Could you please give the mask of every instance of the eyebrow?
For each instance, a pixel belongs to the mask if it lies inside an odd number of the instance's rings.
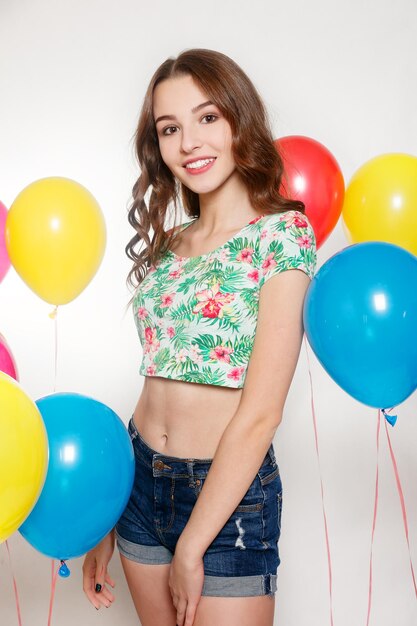
[[[191,109],[191,112],[194,113],[198,112],[201,109],[209,105],[214,105],[214,104],[211,100],[204,102]],[[177,120],[176,116],[172,115],[165,115],[158,117],[155,121],[155,126],[159,121],[164,120]]]

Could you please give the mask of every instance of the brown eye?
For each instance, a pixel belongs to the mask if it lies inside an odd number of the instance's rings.
[[[175,134],[172,132],[171,131],[173,130],[175,132],[176,127],[175,126],[171,126],[163,129],[162,134],[164,135],[168,135]]]
[[[219,117],[213,114],[207,114],[202,118],[203,120],[209,118],[210,118],[207,123],[211,123],[215,121],[215,120]]]

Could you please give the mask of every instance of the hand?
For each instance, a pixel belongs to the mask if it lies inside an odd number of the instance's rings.
[[[115,598],[111,591],[106,587],[105,582],[112,587],[116,585],[106,570],[113,553],[115,540],[113,529],[98,545],[86,554],[83,565],[83,589],[89,600],[97,610],[103,605],[108,608],[111,605]]]
[[[189,555],[177,542],[177,545],[174,556],[171,562],[169,578],[169,585],[174,605],[177,611],[176,626],[191,626],[193,625],[198,604],[200,600],[204,579],[204,572],[203,559],[201,555]]]

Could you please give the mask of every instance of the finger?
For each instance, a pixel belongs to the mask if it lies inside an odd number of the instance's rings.
[[[191,604],[192,603],[188,603],[186,613],[185,619],[184,626],[193,626],[194,621],[196,612],[196,606]]]
[[[110,577],[109,573],[106,573],[105,580],[105,582],[109,584],[110,586],[114,588],[115,587],[115,583],[113,579]]]
[[[99,592],[93,590],[93,594],[95,602],[99,606],[105,606],[107,609],[111,605],[115,598],[111,591],[107,587],[106,585],[103,585]]]
[[[95,585],[94,589],[96,593],[100,593],[101,592],[103,588],[105,583],[105,579],[107,572],[106,566],[102,563],[101,565],[97,564],[95,579]]]
[[[94,581],[96,573],[96,565],[95,561],[88,563],[84,563],[83,570],[83,584],[84,592],[87,588],[92,590],[94,587]]]
[[[184,623],[186,611],[186,606],[187,606],[185,601],[180,601],[180,602],[177,607],[177,617],[176,622],[177,620],[177,626],[184,626]]]
[[[95,580],[94,576],[90,577],[84,576],[83,587],[84,592],[91,603],[97,609],[99,608],[100,604],[96,598],[96,595],[94,591],[94,584]]]
[[[88,591],[85,591],[87,597],[91,604],[98,610],[100,607],[100,602],[96,599],[96,595],[93,591],[89,590],[86,590]]]
[[[105,585],[99,595],[98,593],[98,598],[102,598],[106,600],[107,600],[108,603],[112,603],[115,599],[115,597],[110,590]]]
[[[103,591],[99,593],[94,595],[97,603],[99,607],[103,606],[107,608],[108,608],[112,605],[112,601],[105,596]]]

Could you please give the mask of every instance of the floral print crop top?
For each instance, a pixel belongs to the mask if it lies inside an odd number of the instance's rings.
[[[316,248],[314,232],[307,217],[297,210],[256,217],[226,242],[211,252],[197,257],[182,257],[167,249],[155,265],[151,266],[138,288],[133,301],[133,310],[135,322],[143,349],[143,357],[139,372],[145,376],[155,376],[191,382],[238,388],[243,387],[255,336],[260,291],[265,282],[278,273],[291,269],[300,269],[313,279],[316,266]],[[182,231],[196,220],[180,225]]]

